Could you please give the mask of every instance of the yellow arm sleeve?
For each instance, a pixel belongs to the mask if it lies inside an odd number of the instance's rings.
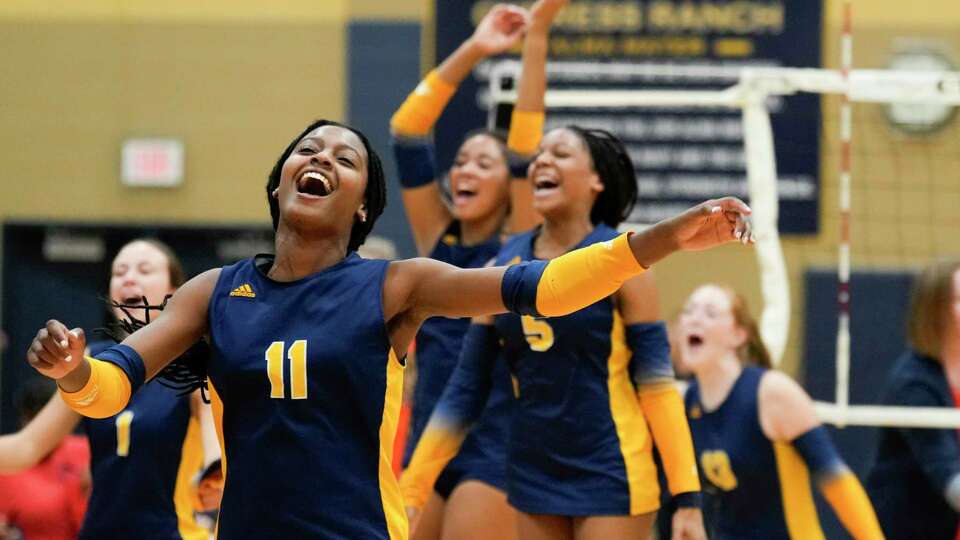
[[[687,492],[699,492],[701,487],[697,470],[695,452],[682,398],[672,383],[661,383],[639,388],[639,399],[642,409],[661,457],[670,492],[674,495]]]
[[[86,385],[77,392],[69,393],[60,389],[59,393],[64,401],[71,409],[84,416],[92,418],[106,418],[114,415],[122,411],[128,403],[131,395],[131,384],[125,372],[112,363],[103,361],[87,356],[86,359],[90,365],[91,373]]]
[[[536,299],[536,310],[544,316],[562,316],[576,311],[592,304],[616,292],[625,281],[645,271],[635,258],[629,244],[629,233],[625,233],[612,240],[598,243],[568,253],[550,261],[545,268],[537,286]]]
[[[400,486],[405,506],[422,509],[426,503],[431,493],[435,482],[445,467],[457,454],[466,436],[464,432],[443,428],[428,424],[419,441],[408,466],[401,475]]]
[[[536,151],[542,137],[545,115],[544,111],[523,111],[514,109],[512,113],[507,145],[508,149],[522,156],[530,156]]]
[[[847,469],[831,478],[820,482],[819,486],[822,493],[852,537],[857,540],[868,540],[883,539],[884,537],[874,510],[870,501],[862,486],[854,474]]]
[[[441,79],[435,70],[430,72],[404,102],[391,118],[391,129],[395,135],[412,136],[424,136],[428,134],[439,117],[456,90],[456,86]]]

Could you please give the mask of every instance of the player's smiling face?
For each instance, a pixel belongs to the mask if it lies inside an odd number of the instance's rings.
[[[300,140],[282,167],[279,185],[278,200],[282,220],[299,228],[344,231],[349,232],[363,204],[367,178],[367,154],[361,139],[350,130],[338,126],[326,125],[313,130]]]
[[[538,153],[528,169],[528,178],[533,184],[535,209],[545,217],[551,219],[584,212],[589,215],[594,202],[604,187],[602,182],[594,170],[589,150],[585,142],[574,132],[568,129],[560,128],[548,132],[541,141]]]
[[[135,241],[124,246],[116,256],[112,264],[110,286],[110,299],[116,302],[126,304],[140,304],[145,296],[150,305],[159,305],[166,295],[174,291],[171,281],[167,256],[155,246],[147,242]],[[132,310],[131,313],[142,320],[144,310]],[[118,310],[113,310],[118,318],[124,315]]]
[[[686,367],[695,371],[709,363],[731,354],[736,355],[737,349],[746,341],[747,332],[737,324],[733,311],[732,298],[723,288],[713,285],[706,285],[700,287],[693,292],[684,307],[677,326],[680,333],[680,352]]]
[[[482,219],[489,216],[508,202],[509,169],[500,143],[489,135],[479,134],[468,138],[460,147],[450,170],[450,184],[454,214],[457,219],[464,221]]]

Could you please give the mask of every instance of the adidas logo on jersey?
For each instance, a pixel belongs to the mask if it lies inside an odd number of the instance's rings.
[[[256,295],[252,288],[249,284],[244,284],[231,291],[229,296],[236,297],[255,298]]]

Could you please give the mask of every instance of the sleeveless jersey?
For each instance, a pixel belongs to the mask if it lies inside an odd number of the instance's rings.
[[[721,405],[714,411],[704,411],[700,401],[699,384],[693,381],[685,396],[687,414],[707,502],[711,507],[709,514],[711,522],[706,524],[713,539],[727,540],[760,538],[769,539],[822,539],[823,535],[813,501],[808,472],[802,461],[787,454],[796,451],[787,443],[774,443],[765,436],[760,425],[758,403],[758,389],[765,369],[746,366]],[[788,514],[795,527],[793,537],[788,527]]]
[[[92,490],[79,538],[83,540],[110,538],[135,538],[149,540],[203,540],[210,534],[194,520],[191,494],[194,477],[203,467],[203,452],[199,424],[191,415],[190,396],[183,396],[153,380],[145,384],[132,397],[125,410],[115,416],[103,419],[83,418],[83,424],[90,444]],[[90,343],[90,352],[93,356],[110,346],[112,342]]]
[[[459,453],[448,465],[437,483],[438,491],[445,495],[462,479],[470,478],[482,480],[504,490],[505,450],[513,398],[509,374],[501,361],[496,366],[490,395],[483,413],[462,445]],[[408,461],[457,363],[463,338],[470,323],[470,318],[433,317],[424,322],[418,334],[416,343],[417,375],[410,431],[405,454],[405,465]],[[481,244],[473,246],[460,246],[460,223],[454,221],[437,243],[429,257],[462,268],[480,268],[494,259],[500,248],[500,241],[496,236]]]
[[[407,538],[407,525],[401,495],[390,463],[402,395],[402,364],[393,353],[384,322],[382,292],[388,261],[366,260],[351,252],[344,260],[320,272],[292,282],[276,282],[265,275],[273,260],[266,255],[223,268],[209,302],[208,319],[212,350],[209,370],[214,416],[221,438],[225,484],[218,525],[218,538],[392,539]]]
[[[659,488],[652,453],[652,441],[629,372],[631,352],[625,341],[625,327],[611,296],[567,316],[540,319],[510,313],[496,317],[496,329],[503,342],[502,354],[514,375],[517,394],[508,451],[508,494],[510,502],[523,512],[565,515],[634,515],[655,510],[659,505]],[[538,229],[511,238],[498,257],[498,265],[534,259],[533,245]],[[619,235],[614,229],[599,224],[575,249],[612,239]]]

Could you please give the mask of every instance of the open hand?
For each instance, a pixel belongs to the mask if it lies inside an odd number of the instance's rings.
[[[527,11],[519,6],[504,4],[497,4],[488,12],[480,22],[472,35],[471,39],[484,55],[489,56],[502,53],[510,49],[519,43],[527,26],[529,15]]]
[[[755,242],[749,218],[752,211],[745,203],[735,197],[726,197],[721,199],[710,200],[700,204],[671,219],[674,238],[679,248],[688,251],[696,251],[708,249],[728,242],[739,241],[744,244]]]
[[[79,328],[70,330],[62,323],[56,320],[49,320],[44,328],[40,329],[33,341],[27,353],[28,363],[43,375],[55,380],[61,379],[82,364],[86,343],[83,330]]]

